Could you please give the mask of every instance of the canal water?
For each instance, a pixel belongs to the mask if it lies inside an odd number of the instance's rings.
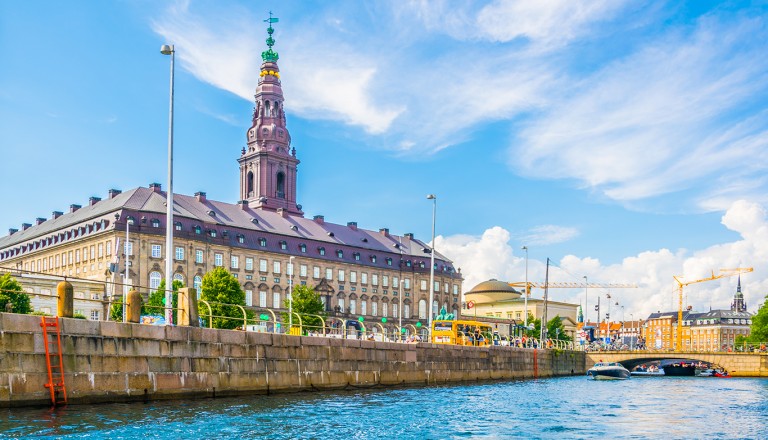
[[[673,378],[669,377],[632,378],[626,381],[594,381],[580,377],[438,386],[404,389],[355,390],[212,399],[123,404],[75,405],[60,409],[0,409],[0,438],[100,438],[121,439],[144,438],[182,439],[437,439],[456,438],[479,439],[513,438],[548,439],[634,438],[695,439],[706,438],[729,439],[767,439],[768,433],[768,379]]]

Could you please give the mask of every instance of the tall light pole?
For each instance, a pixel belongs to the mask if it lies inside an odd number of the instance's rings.
[[[287,268],[289,280],[289,290],[288,294],[289,310],[289,333],[292,328],[292,295],[293,285],[292,281],[293,275],[293,261],[296,256],[290,256],[288,266]]]
[[[174,229],[173,218],[173,124],[174,120],[173,116],[174,104],[174,73],[175,49],[173,45],[164,45],[160,47],[162,54],[171,56],[170,69],[170,93],[169,116],[168,155],[168,176],[167,199],[166,240],[165,286],[165,317],[166,325],[171,325],[173,313],[172,305],[173,279],[173,257],[174,253],[173,244],[173,233]]]
[[[584,325],[588,325],[588,278],[587,276],[583,276],[583,277],[585,281],[585,311],[584,309],[585,314],[584,319],[585,317],[585,321]]]
[[[631,323],[630,342],[630,350],[633,350],[634,348],[634,318],[632,313],[630,313]]]
[[[399,309],[398,316],[398,330],[400,333],[398,336],[398,340],[401,341],[402,339],[402,308],[403,294],[404,280],[401,273],[399,296]]]
[[[528,326],[527,318],[528,314],[528,294],[529,290],[528,281],[528,250],[527,246],[522,246],[522,248],[525,252],[525,280],[524,303],[524,328]]]
[[[437,197],[433,194],[429,194],[426,198],[433,201],[432,222],[432,239],[430,265],[430,284],[428,290],[428,298],[429,302],[428,309],[428,333],[431,341],[432,330],[433,308],[434,289],[435,243],[435,231],[436,209],[436,203]]]
[[[129,266],[130,262],[129,257],[129,228],[133,221],[130,216],[126,216],[126,238],[124,247],[125,259],[125,273],[124,277],[122,309],[123,323],[127,322],[126,314],[127,312],[126,308],[127,298],[127,292],[129,287],[128,283],[129,275]]]

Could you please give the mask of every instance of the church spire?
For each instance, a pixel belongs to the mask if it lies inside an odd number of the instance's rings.
[[[746,311],[747,307],[744,301],[744,297],[742,292],[740,278],[740,274],[738,278],[737,289],[731,307],[732,311],[742,312]]]
[[[296,174],[299,161],[296,157],[296,150],[291,148],[291,138],[286,126],[286,120],[283,106],[284,100],[277,61],[279,56],[273,49],[275,42],[273,24],[279,20],[270,13],[270,17],[264,21],[269,24],[267,42],[268,50],[262,52],[262,63],[255,95],[255,105],[253,111],[252,124],[246,133],[247,144],[238,160],[240,164],[240,199],[246,201],[251,208],[276,211],[280,209],[292,215],[302,215],[301,206],[296,204]]]

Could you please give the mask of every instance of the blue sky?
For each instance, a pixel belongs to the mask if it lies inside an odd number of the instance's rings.
[[[89,196],[105,197],[109,188],[128,189],[158,181],[166,187],[169,59],[158,52],[164,42],[176,45],[175,191],[186,194],[204,190],[211,199],[235,202],[238,195],[237,156],[245,143],[269,10],[280,18],[275,35],[290,132],[300,161],[298,198],[307,215],[323,214],[331,222],[355,221],[368,229],[384,228],[430,240],[431,206],[425,194],[438,194],[436,246],[463,268],[467,290],[484,279],[523,280],[525,261],[520,246],[529,246],[529,279],[543,281],[545,259],[553,259],[555,281],[637,282],[642,288],[613,292],[613,298],[638,315],[674,307],[672,274],[701,279],[714,269],[747,266],[756,267],[742,282],[752,312],[768,292],[768,219],[766,215],[768,152],[768,35],[766,2],[522,1],[124,1],[73,1],[8,1],[0,3],[0,140],[1,227],[7,229],[87,201]],[[737,281],[726,279],[691,286],[687,301],[699,310],[728,307]],[[582,291],[555,291],[555,299],[584,302]]]

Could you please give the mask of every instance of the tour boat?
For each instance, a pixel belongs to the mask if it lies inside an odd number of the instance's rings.
[[[621,380],[630,378],[630,372],[619,363],[613,362],[598,362],[586,372],[588,376],[595,380]]]
[[[643,365],[636,368],[635,370],[631,371],[631,375],[636,376],[664,376],[665,372],[663,368],[659,368],[659,367],[655,365],[651,365],[647,367]]]

